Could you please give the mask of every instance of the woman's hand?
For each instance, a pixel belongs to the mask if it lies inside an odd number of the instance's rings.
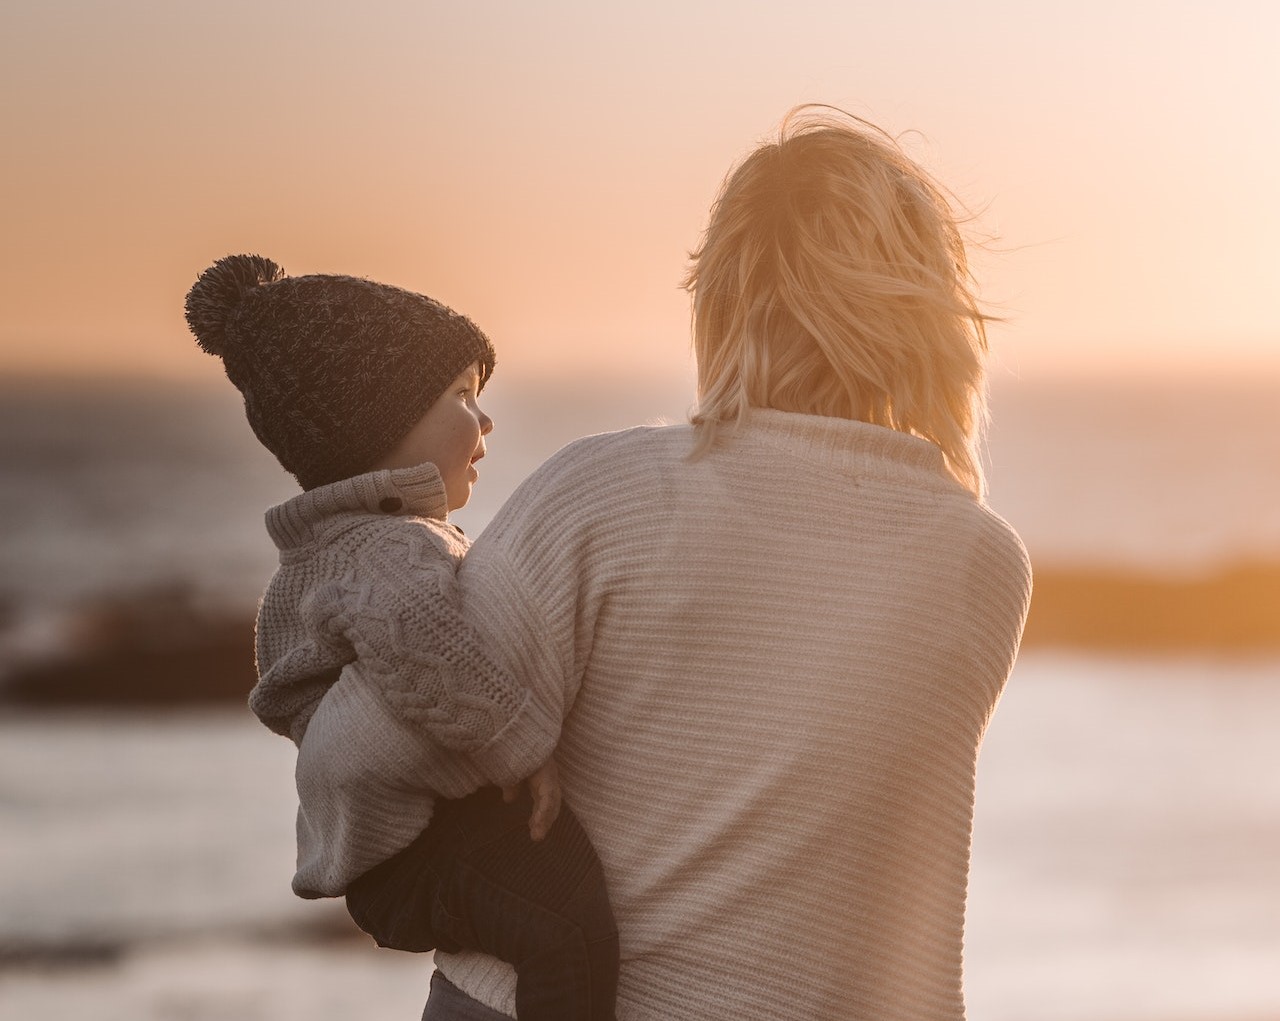
[[[523,782],[527,784],[533,803],[533,809],[529,822],[531,840],[538,841],[545,837],[558,816],[561,805],[561,791],[557,768],[554,758],[550,758]],[[520,785],[502,788],[504,801],[510,803],[519,798]]]

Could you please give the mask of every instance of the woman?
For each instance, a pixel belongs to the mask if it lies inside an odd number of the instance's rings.
[[[726,180],[690,274],[700,399],[691,425],[641,428],[579,440],[556,455],[523,484],[473,547],[458,575],[464,608],[495,656],[565,723],[556,755],[563,787],[602,859],[622,941],[618,1017],[624,1021],[962,1018],[961,947],[977,748],[1015,657],[1029,598],[1030,568],[1016,533],[985,507],[977,446],[984,415],[984,319],[970,290],[963,243],[943,193],[886,135],[852,118],[806,107],[787,118],[777,142],[761,146]],[[513,972],[498,961],[469,954],[438,954],[427,1020],[513,1017]]]

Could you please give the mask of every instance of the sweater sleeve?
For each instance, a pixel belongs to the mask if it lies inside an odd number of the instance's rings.
[[[572,707],[592,653],[596,622],[610,592],[611,578],[628,568],[619,551],[626,547],[630,523],[610,515],[610,494],[626,490],[632,481],[617,473],[611,460],[594,449],[601,436],[571,444],[548,461],[520,486],[472,546],[457,574],[463,611],[498,664],[516,675],[540,712],[562,721]]]
[[[292,572],[281,571],[273,578],[260,603],[255,629],[255,653],[259,678],[249,697],[249,708],[266,727],[300,745],[313,714],[343,666],[354,661],[355,653],[340,633],[333,632],[329,623],[341,606],[335,586],[321,585],[297,597],[298,579]]]
[[[342,580],[342,609],[334,622],[354,648],[362,676],[378,691],[394,715],[406,723],[427,742],[465,755],[485,779],[498,784],[516,784],[549,758],[559,734],[560,719],[548,713],[508,671],[496,664],[461,613],[452,561],[436,548],[427,529],[397,521],[394,526],[376,535],[359,559],[359,567]]]

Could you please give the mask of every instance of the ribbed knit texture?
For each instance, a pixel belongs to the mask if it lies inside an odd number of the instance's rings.
[[[260,603],[256,637],[259,680],[250,697],[250,706],[266,726],[293,739],[304,749],[318,709],[336,687],[366,708],[325,720],[325,746],[345,759],[343,784],[299,782],[299,870],[294,889],[305,895],[338,895],[350,880],[405,847],[425,827],[434,793],[459,798],[487,782],[510,785],[529,775],[552,753],[560,721],[543,711],[507,671],[496,666],[459,613],[454,573],[468,542],[446,519],[445,487],[434,464],[375,472],[309,491],[267,512],[267,528],[280,550],[280,565]],[[318,676],[344,666],[341,678],[329,688]],[[401,746],[415,749],[407,766]]]
[[[564,790],[603,860],[622,940],[621,1021],[962,1019],[961,949],[977,751],[1015,656],[1029,599],[1029,562],[1014,531],[947,476],[939,451],[926,441],[863,423],[757,410],[732,438],[701,461],[689,462],[690,427],[645,428],[579,440],[556,456],[521,487],[471,550],[458,575],[464,612],[498,661],[521,678],[550,712],[567,714],[557,754]],[[512,968],[478,954],[437,955],[437,967],[463,990],[509,1015],[514,1008]]]

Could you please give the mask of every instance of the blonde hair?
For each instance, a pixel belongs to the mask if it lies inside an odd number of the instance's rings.
[[[712,448],[722,427],[737,424],[751,406],[860,420],[919,436],[938,445],[953,476],[980,498],[985,487],[978,448],[986,419],[986,315],[979,311],[958,222],[946,193],[883,130],[828,106],[795,108],[783,121],[778,140],[759,147],[725,179],[683,285],[693,297],[693,336],[698,369],[695,458]]]

